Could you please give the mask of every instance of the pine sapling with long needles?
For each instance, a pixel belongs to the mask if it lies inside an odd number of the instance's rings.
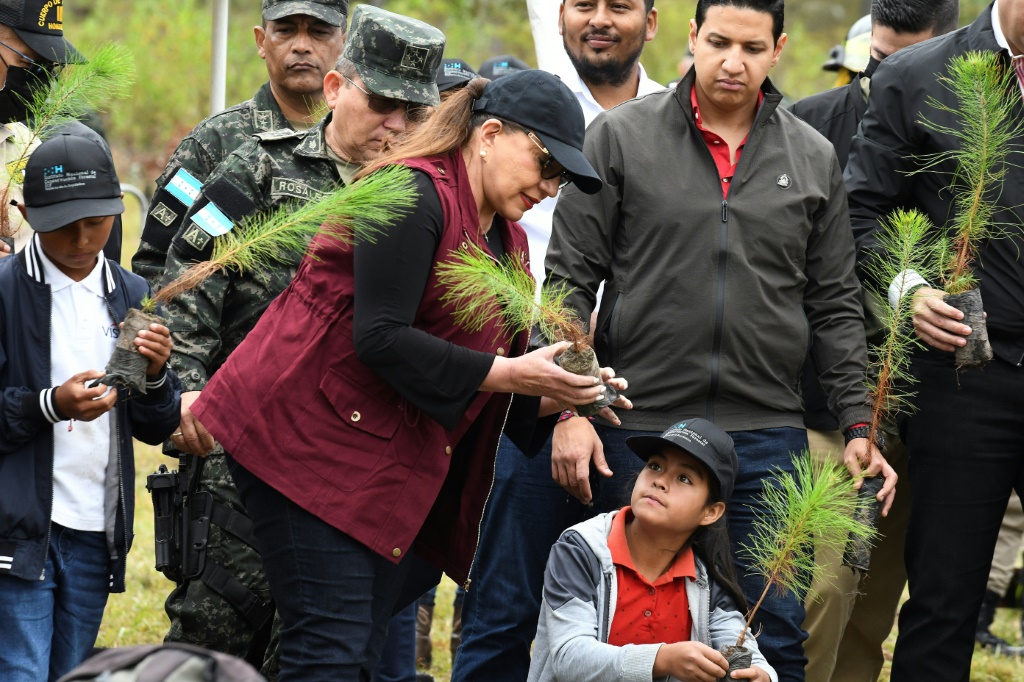
[[[913,331],[913,299],[907,272],[914,271],[927,281],[938,277],[940,262],[935,251],[942,246],[932,238],[934,227],[928,218],[918,211],[897,210],[883,222],[878,236],[879,248],[871,254],[866,266],[869,281],[876,284],[867,291],[878,303],[877,310],[882,311],[883,341],[869,346],[871,362],[868,373],[871,413],[868,443],[882,442],[877,436],[881,426],[890,416],[910,410],[909,400],[914,394],[907,389],[915,380],[909,369],[912,350],[924,347]],[[887,291],[876,288],[892,281],[891,301]]]
[[[33,89],[31,101],[26,101],[29,132],[25,140],[18,140],[21,152],[18,158],[0,168],[3,187],[1,198],[6,205],[12,187],[22,184],[25,163],[39,141],[46,139],[57,131],[61,126],[90,112],[105,110],[112,101],[127,97],[135,80],[134,59],[126,47],[116,43],[107,43],[95,51],[85,63],[64,65],[58,74]],[[7,211],[0,211],[0,236],[13,237]]]
[[[542,287],[538,297],[535,283],[528,271],[515,259],[507,258],[500,263],[476,245],[470,245],[452,254],[452,259],[438,266],[439,285],[448,288],[441,301],[455,308],[454,316],[457,324],[469,331],[480,331],[488,324],[500,318],[506,330],[513,334],[539,326],[541,333],[549,342],[569,341],[577,352],[588,345],[586,334],[575,313],[564,304],[570,291],[564,286]]]
[[[274,267],[275,263],[291,260],[306,250],[314,235],[323,235],[308,250],[307,255],[315,260],[317,248],[331,242],[350,244],[358,242],[374,242],[385,230],[413,207],[417,196],[410,169],[404,166],[389,166],[310,201],[286,204],[274,211],[256,215],[229,232],[216,238],[211,258],[194,265],[155,294],[155,302],[167,302],[183,292],[191,289],[217,272],[228,270],[251,272]]]
[[[953,192],[954,218],[947,227],[948,247],[942,257],[941,273],[945,294],[959,294],[974,288],[977,281],[972,268],[979,246],[987,239],[1000,236],[1002,230],[991,222],[1005,178],[1009,154],[1019,151],[1019,144],[1014,144],[1024,130],[1024,123],[1015,119],[1013,110],[1021,95],[1013,70],[1003,66],[997,53],[989,52],[969,52],[951,59],[947,75],[938,77],[943,86],[955,95],[956,105],[950,106],[933,97],[928,100],[930,106],[953,117],[954,124],[946,126],[922,116],[920,123],[930,130],[954,138],[959,144],[949,151],[923,156],[924,165],[917,172],[933,171],[941,164],[952,162],[956,168],[950,185]]]
[[[808,451],[793,456],[794,473],[778,471],[764,486],[749,543],[742,545],[742,552],[750,561],[749,570],[763,577],[766,584],[760,598],[747,614],[746,627],[737,640],[737,646],[742,646],[756,613],[772,589],[783,595],[788,592],[805,594],[815,579],[824,578],[822,565],[814,561],[815,547],[841,553],[850,537],[870,541],[877,533],[874,528],[857,520],[855,515],[858,503],[856,497],[850,494],[850,478],[844,466],[830,460],[813,461]]]

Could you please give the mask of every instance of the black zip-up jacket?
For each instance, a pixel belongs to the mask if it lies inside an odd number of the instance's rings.
[[[48,549],[51,520],[54,458],[53,425],[59,420],[52,394],[50,346],[52,296],[33,242],[16,255],[0,259],[0,572],[28,580],[39,580],[43,572]],[[173,371],[167,368],[162,376],[148,383],[151,388],[143,395],[120,388],[112,422],[112,446],[106,486],[110,495],[117,489],[117,506],[105,523],[110,558],[111,592],[122,592],[125,588],[125,559],[133,538],[135,472],[132,437],[150,444],[159,444],[175,430],[180,420],[180,384]],[[106,300],[112,320],[121,322],[130,307],[138,307],[143,297],[151,292],[145,280],[122,269],[112,261],[106,261],[104,283]]]
[[[859,124],[867,109],[867,101],[864,96],[861,81],[865,76],[858,73],[849,84],[801,99],[790,107],[789,111],[809,124],[833,144],[841,168],[845,168],[848,161],[850,147]]]
[[[550,281],[573,289],[566,302],[589,321],[599,283],[606,283],[595,335],[599,360],[629,380],[634,410],[619,413],[624,429],[661,430],[681,417],[702,416],[730,431],[803,426],[803,407],[799,390],[801,368],[809,351],[820,373],[830,408],[843,428],[868,419],[864,374],[867,358],[859,284],[854,269],[854,248],[840,168],[831,144],[795,115],[778,107],[782,97],[769,81],[725,202],[716,165],[693,119],[690,97],[694,71],[674,89],[628,101],[597,117],[588,129],[584,152],[605,182],[604,190],[590,197],[568,186],[559,198],[546,263]]]
[[[853,136],[867,108],[867,103],[860,80],[867,77],[858,73],[849,84],[801,99],[790,107],[789,111],[809,124],[833,144],[841,168],[845,169]],[[820,430],[833,431],[838,428],[838,422],[827,409],[827,400],[812,363],[808,362],[803,369],[802,390],[805,406],[805,423],[808,428]]]
[[[997,43],[993,31],[990,5],[972,24],[949,34],[908,47],[884,60],[873,75],[869,107],[852,145],[845,178],[849,193],[851,217],[861,261],[877,246],[878,219],[899,207],[920,209],[940,228],[953,220],[955,209],[949,187],[956,165],[946,160],[930,171],[908,175],[919,167],[921,156],[945,152],[959,146],[953,137],[927,128],[919,122],[923,116],[946,128],[958,125],[952,114],[928,105],[929,97],[957,110],[956,98],[938,79],[946,75],[950,58],[972,51],[998,52],[1006,68],[1011,67],[1008,55]],[[973,267],[979,283],[987,317],[988,332],[995,356],[1020,367],[1024,360],[1024,237],[1024,155],[1020,148],[1024,141],[1024,134],[1017,138],[1018,149],[1009,155],[1005,178],[992,220],[1005,234],[982,245]],[[1011,85],[1015,99],[1013,118],[1018,124],[1024,122],[1024,101],[1015,78]],[[927,355],[952,363],[952,354],[929,348]],[[936,288],[942,288],[939,282],[930,282]]]

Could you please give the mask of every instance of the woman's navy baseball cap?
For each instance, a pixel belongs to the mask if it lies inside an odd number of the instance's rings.
[[[569,88],[555,76],[545,71],[531,69],[509,74],[488,84],[480,97],[473,104],[473,112],[491,114],[518,124],[535,133],[556,161],[572,175],[572,182],[585,194],[595,194],[602,188],[603,182],[582,152],[586,125],[581,106]]]

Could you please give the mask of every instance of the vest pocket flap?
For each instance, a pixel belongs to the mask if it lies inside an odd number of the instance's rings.
[[[397,430],[402,414],[396,402],[388,402],[370,394],[352,379],[331,368],[321,381],[319,388],[341,419],[353,427],[381,438],[390,438]],[[389,390],[389,394],[394,395],[393,391]]]

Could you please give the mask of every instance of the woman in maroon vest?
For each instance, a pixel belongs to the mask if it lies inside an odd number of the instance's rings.
[[[514,220],[568,181],[584,192],[597,193],[602,183],[582,153],[585,120],[576,98],[556,77],[529,70],[490,83],[480,78],[451,97],[395,151],[366,171],[399,162],[412,168],[419,194],[417,207],[375,243],[346,247],[324,240],[314,260],[306,258],[294,279],[209,384],[191,410],[232,457],[232,471],[252,519],[274,599],[281,617],[281,680],[367,680],[379,656],[386,627],[410,564],[411,550],[461,583],[467,578],[478,537],[478,527],[491,482],[499,434],[510,414],[511,393],[549,397],[541,404],[588,404],[600,396],[593,379],[569,374],[551,361],[561,346],[526,353],[527,334],[510,335],[498,320],[475,333],[456,326],[437,280],[437,266],[471,243],[496,257],[517,259],[528,272],[526,235]],[[537,418],[538,401],[524,405]]]

